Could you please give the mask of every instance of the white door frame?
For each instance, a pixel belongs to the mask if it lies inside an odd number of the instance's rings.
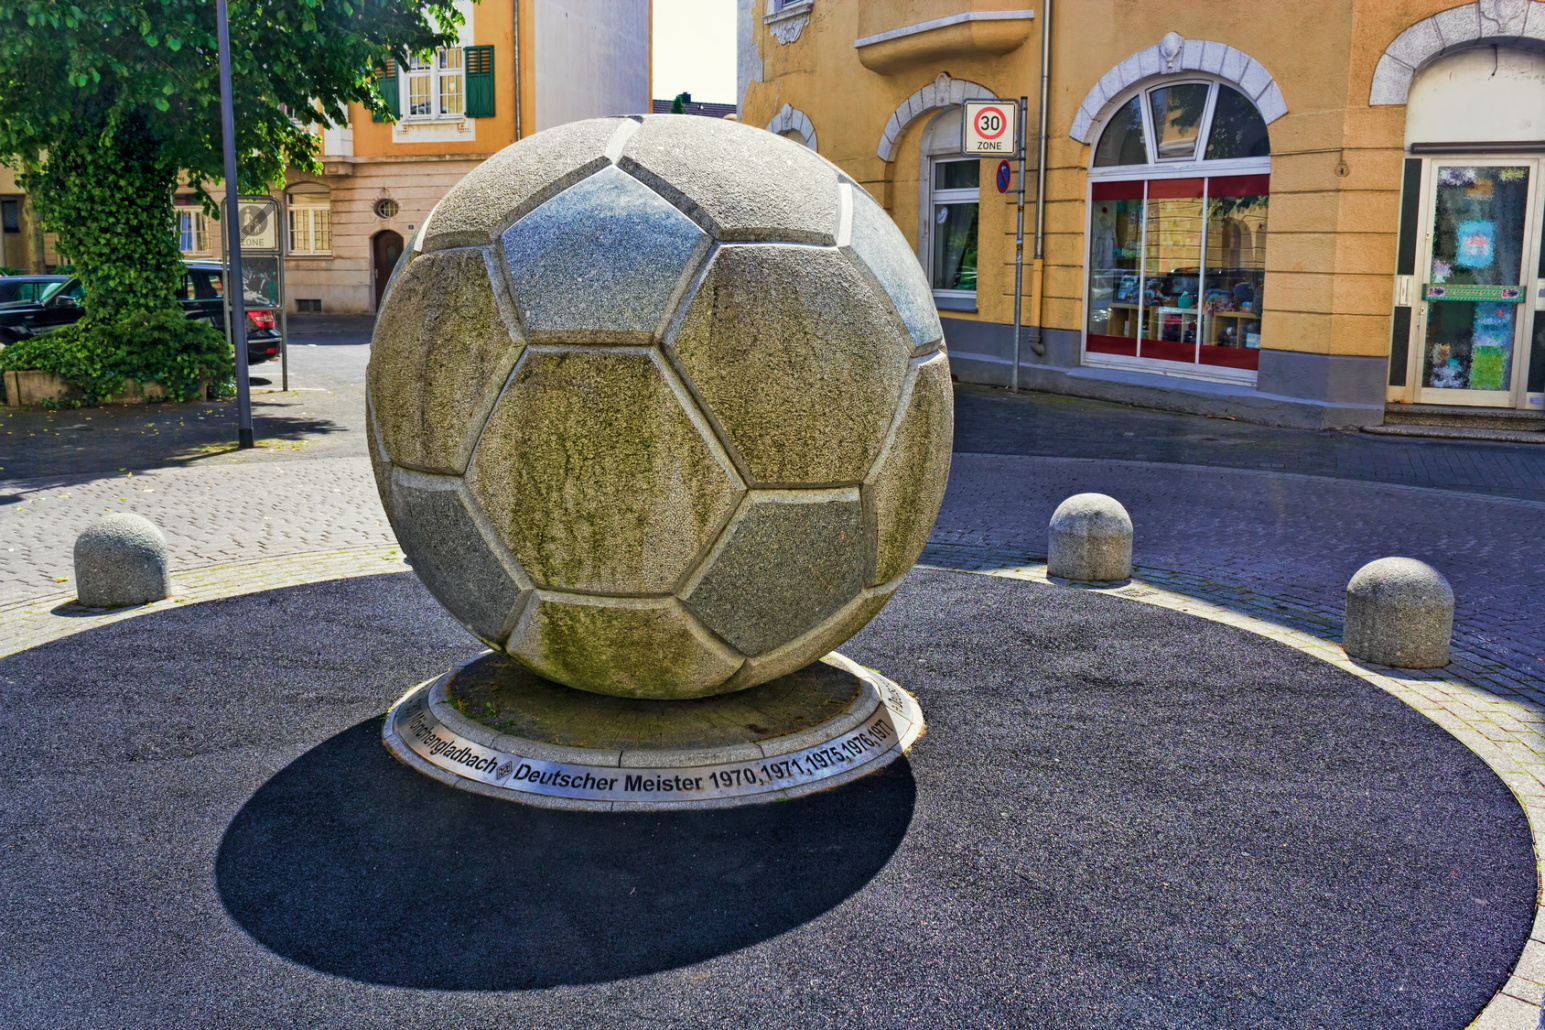
[[[1469,155],[1461,154],[1424,156],[1417,220],[1419,231],[1416,275],[1397,278],[1396,303],[1407,302],[1413,307],[1407,360],[1406,387],[1391,389],[1391,400],[1412,403],[1500,408],[1539,409],[1542,405],[1541,394],[1527,394],[1527,374],[1536,304],[1545,303],[1541,295],[1543,281],[1538,277],[1542,230],[1545,226],[1540,209],[1543,196],[1540,178],[1545,172],[1545,159],[1530,155]],[[1421,385],[1425,359],[1428,316],[1434,303],[1423,298],[1431,275],[1437,168],[1456,166],[1527,166],[1530,170],[1530,183],[1523,229],[1519,283],[1526,293],[1515,318],[1509,389],[1504,391],[1428,388]]]

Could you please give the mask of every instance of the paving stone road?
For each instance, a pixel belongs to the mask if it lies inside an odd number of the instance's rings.
[[[1392,553],[1422,558],[1448,574],[1459,596],[1457,631],[1465,645],[1519,671],[1545,665],[1545,607],[1533,585],[1537,541],[1545,530],[1545,446],[1383,438],[1362,434],[1285,430],[1050,396],[959,387],[955,469],[934,538],[935,549],[997,555],[1010,564],[1043,556],[1049,513],[1062,498],[1085,489],[1108,493],[1127,504],[1136,525],[1135,561],[1141,566],[1185,573],[1322,607],[1339,603],[1346,580],[1363,562]],[[0,603],[68,590],[74,536],[108,509],[137,511],[163,527],[179,567],[392,542],[364,454],[362,418],[368,319],[296,318],[290,393],[256,393],[258,450],[233,454],[234,409],[230,403],[58,413],[6,413],[0,435]],[[277,385],[278,369],[265,365],[253,371]]]

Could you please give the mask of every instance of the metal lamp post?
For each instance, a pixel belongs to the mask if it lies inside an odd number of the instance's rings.
[[[239,417],[239,449],[253,448],[254,441],[246,334],[246,317],[241,256],[241,231],[236,158],[233,101],[227,0],[217,0],[217,17],[224,173],[226,198],[224,217],[229,274],[226,290],[229,306],[231,337],[235,352],[237,397]]]

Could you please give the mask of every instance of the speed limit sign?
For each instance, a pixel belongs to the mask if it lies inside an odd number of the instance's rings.
[[[961,153],[983,155],[990,154],[1011,155],[1017,152],[1016,133],[1018,118],[1018,105],[1016,101],[992,100],[968,100],[964,102]]]

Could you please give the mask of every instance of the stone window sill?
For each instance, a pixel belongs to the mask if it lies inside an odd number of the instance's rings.
[[[939,310],[963,311],[972,312],[978,311],[975,293],[966,294],[962,293],[945,293],[936,291],[934,295],[935,306]]]

